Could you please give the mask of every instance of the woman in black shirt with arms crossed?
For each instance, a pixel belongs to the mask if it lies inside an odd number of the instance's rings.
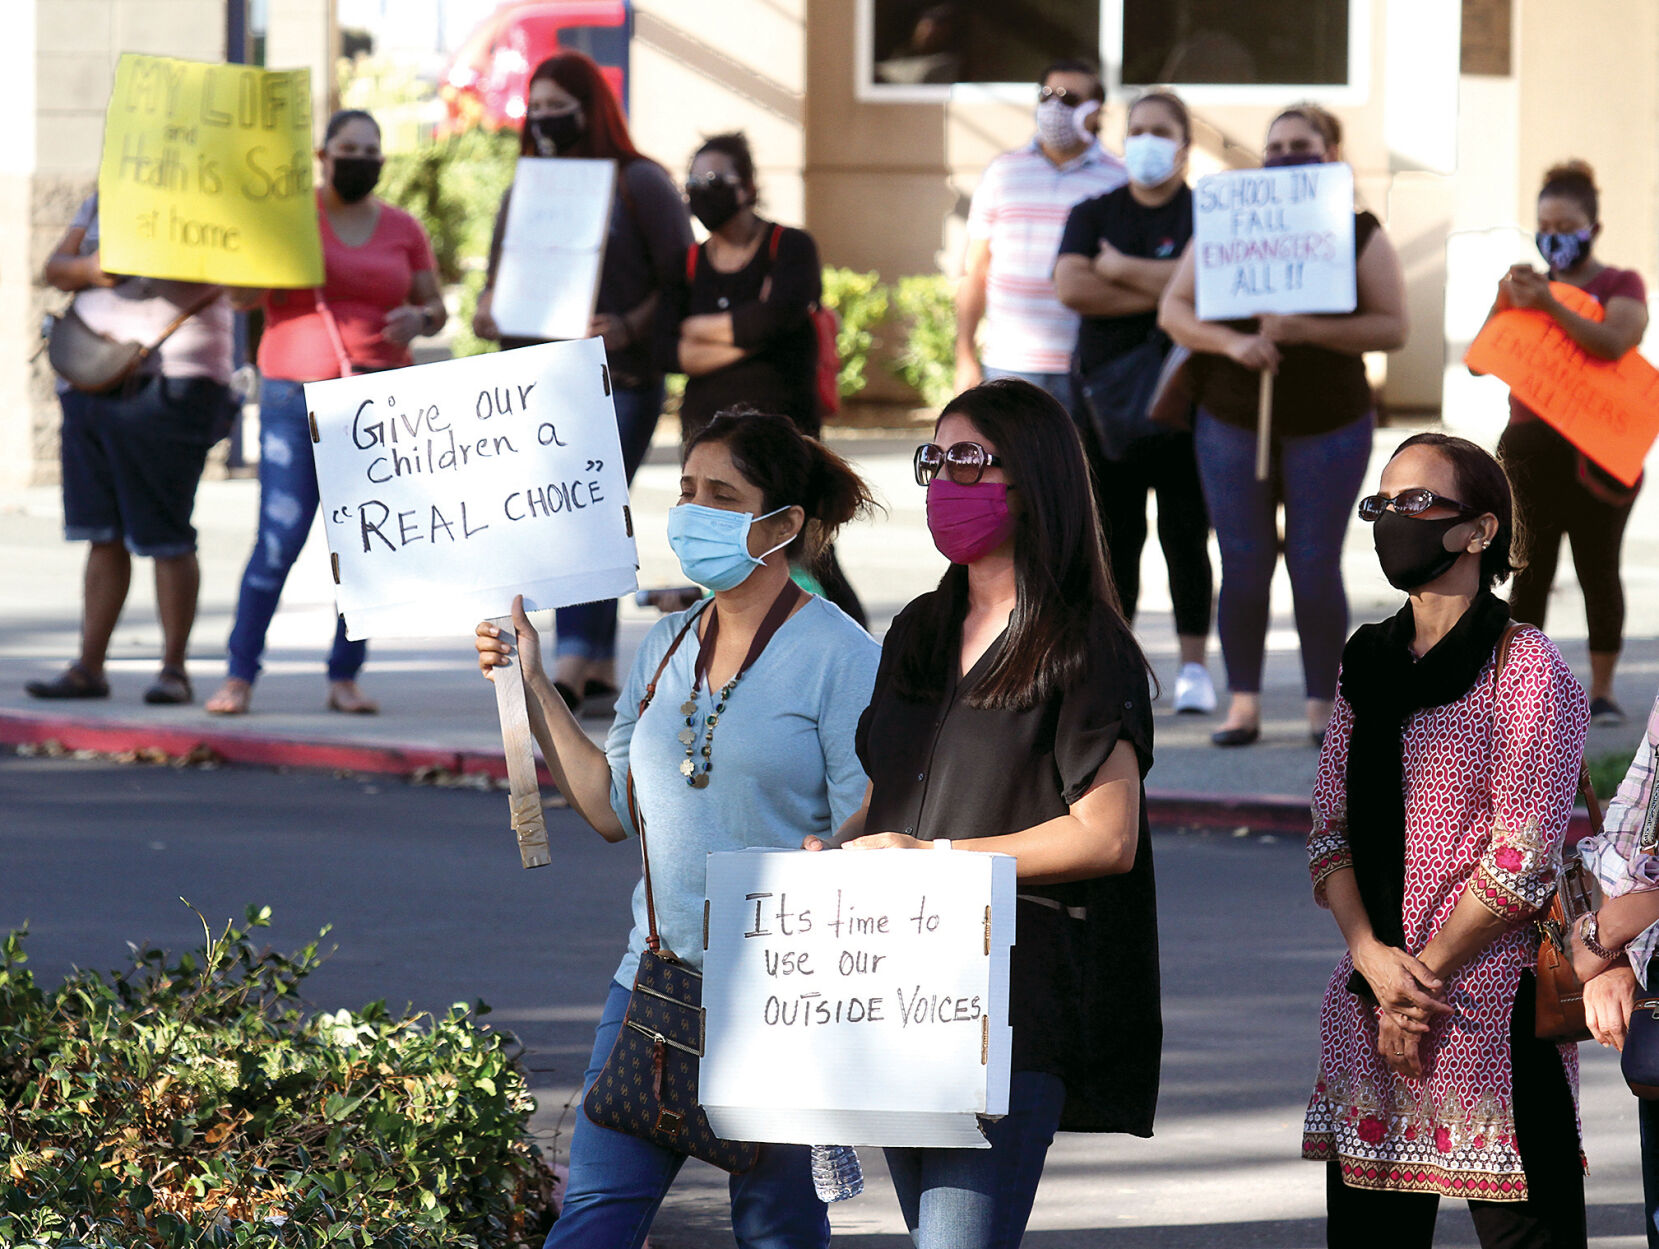
[[[739,131],[706,138],[692,159],[685,188],[691,211],[710,233],[707,241],[688,250],[683,276],[665,291],[658,322],[656,362],[665,370],[687,375],[679,416],[684,447],[723,409],[746,406],[787,416],[803,434],[817,438],[823,425],[817,390],[818,340],[811,314],[821,298],[821,268],[815,242],[805,231],[768,222],[757,214],[758,191],[749,140]],[[862,625],[866,623],[863,610],[835,559],[833,548],[827,548],[812,566],[824,595]]]
[[[1014,1038],[1008,1115],[987,1127],[991,1150],[904,1148],[887,1150],[888,1166],[917,1249],[1013,1249],[1023,1236],[1048,1147],[1056,1129],[1151,1134],[1161,1046],[1154,883],[1142,779],[1153,761],[1148,670],[1111,589],[1081,445],[1070,415],[1045,392],[1021,380],[1003,379],[969,389],[945,407],[931,442],[917,449],[915,478],[928,489],[927,519],[936,544],[952,563],[938,587],[909,604],[887,634],[871,703],[860,724],[857,748],[872,782],[864,805],[836,837],[845,848],[927,848],[1015,855],[1019,886],[1009,1005]]]
[[[1091,377],[1123,387],[1126,369],[1156,375],[1172,343],[1157,325],[1157,306],[1193,233],[1193,194],[1185,182],[1191,120],[1184,102],[1172,93],[1155,90],[1139,97],[1129,109],[1124,152],[1130,183],[1074,206],[1068,219],[1053,275],[1060,300],[1082,316],[1075,360],[1086,404],[1092,401]],[[1139,601],[1141,556],[1147,535],[1147,492],[1156,493],[1159,541],[1166,561],[1181,663],[1175,690],[1175,711],[1207,714],[1216,708],[1215,692],[1204,662],[1212,615],[1213,579],[1208,549],[1209,521],[1190,431],[1156,428],[1137,410],[1111,440],[1085,428],[1085,443],[1095,442],[1091,460],[1111,572],[1127,618],[1133,621]]]

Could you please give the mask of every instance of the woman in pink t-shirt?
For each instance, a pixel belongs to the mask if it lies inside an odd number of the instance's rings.
[[[438,333],[445,321],[431,246],[420,224],[407,213],[371,195],[383,165],[379,127],[367,112],[346,109],[331,117],[319,155],[324,181],[317,195],[325,274],[321,290],[245,291],[237,301],[244,307],[263,304],[266,325],[260,345],[261,501],[258,535],[242,580],[235,622],[229,639],[228,677],[204,708],[217,715],[246,713],[268,630],[287,575],[304,544],[320,501],[303,392],[304,382],[408,366],[412,338]],[[355,681],[366,655],[366,643],[349,641],[339,620],[328,661],[328,708],[344,713],[373,713],[379,708],[360,691]]]
[[[1622,539],[1642,479],[1629,488],[1592,461],[1512,395],[1510,420],[1497,452],[1512,482],[1521,546],[1521,569],[1516,575],[1510,606],[1515,620],[1542,627],[1563,535],[1569,540],[1584,599],[1591,671],[1590,702],[1592,724],[1621,724],[1626,716],[1614,696],[1614,675],[1622,642],[1625,608],[1620,566]],[[1592,255],[1593,242],[1600,232],[1598,196],[1591,168],[1579,160],[1553,167],[1544,178],[1537,205],[1537,246],[1550,265],[1547,277],[1529,266],[1515,265],[1501,281],[1493,312],[1510,307],[1535,309],[1548,314],[1579,347],[1595,358],[1614,361],[1639,345],[1648,322],[1643,281],[1636,272],[1607,265]],[[1551,294],[1549,282],[1567,283],[1594,297],[1605,311],[1598,322],[1567,309]]]

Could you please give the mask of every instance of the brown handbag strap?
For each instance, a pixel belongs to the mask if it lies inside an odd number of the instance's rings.
[[[1593,787],[1587,764],[1581,757],[1578,779],[1579,795],[1585,803],[1588,818],[1593,834],[1599,836],[1603,830],[1603,816],[1601,807]],[[1505,630],[1497,646],[1494,673],[1494,688],[1507,663],[1513,639],[1520,631],[1531,626],[1512,621]]]
[[[163,330],[158,337],[144,349],[145,356],[152,353],[158,348],[190,319],[202,311],[223,294],[224,290],[223,286],[213,286],[200,296],[185,306],[179,313]]]
[[[626,779],[626,796],[630,817],[640,838],[643,880],[645,887],[648,923],[647,945],[654,952],[659,951],[661,944],[655,916],[646,834],[645,823],[638,809],[631,762]],[[657,686],[672,657],[702,614],[705,606],[701,604],[691,612],[662,657],[639,702],[636,719],[643,714],[654,698]]]

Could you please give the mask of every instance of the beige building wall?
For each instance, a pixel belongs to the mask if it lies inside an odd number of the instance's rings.
[[[46,260],[83,198],[95,187],[102,137],[103,113],[119,54],[130,51],[208,60],[222,60],[225,38],[225,0],[8,0],[5,31],[12,50],[6,113],[12,127],[0,180],[0,340],[8,355],[0,370],[0,480],[13,485],[56,478],[59,412],[43,355],[26,364],[22,358],[36,347],[41,316],[62,304],[64,297],[45,287],[40,277]]]
[[[44,263],[82,201],[96,186],[105,108],[118,56],[129,51],[209,61],[224,60],[227,0],[5,0],[6,35],[13,52],[0,89],[0,102],[13,130],[0,151],[0,361],[0,483],[17,484],[55,480],[58,472],[57,432],[61,416],[44,356],[26,360],[38,343],[42,315],[63,305],[65,297],[42,283]],[[271,65],[312,67],[315,111],[326,117],[329,100],[314,84],[332,82],[333,0],[269,0],[268,60]]]

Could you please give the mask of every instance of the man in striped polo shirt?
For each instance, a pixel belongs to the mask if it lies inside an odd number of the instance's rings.
[[[1073,411],[1070,365],[1078,334],[1079,317],[1059,301],[1051,277],[1069,209],[1080,201],[1112,191],[1128,180],[1123,162],[1102,147],[1097,138],[1105,92],[1098,74],[1083,60],[1061,60],[1051,65],[1042,77],[1036,112],[1037,134],[1028,145],[996,157],[987,168],[971,202],[963,277],[957,291],[956,385],[960,391],[987,378],[1017,376],[1042,387]],[[984,319],[983,351],[976,350],[976,332]]]

